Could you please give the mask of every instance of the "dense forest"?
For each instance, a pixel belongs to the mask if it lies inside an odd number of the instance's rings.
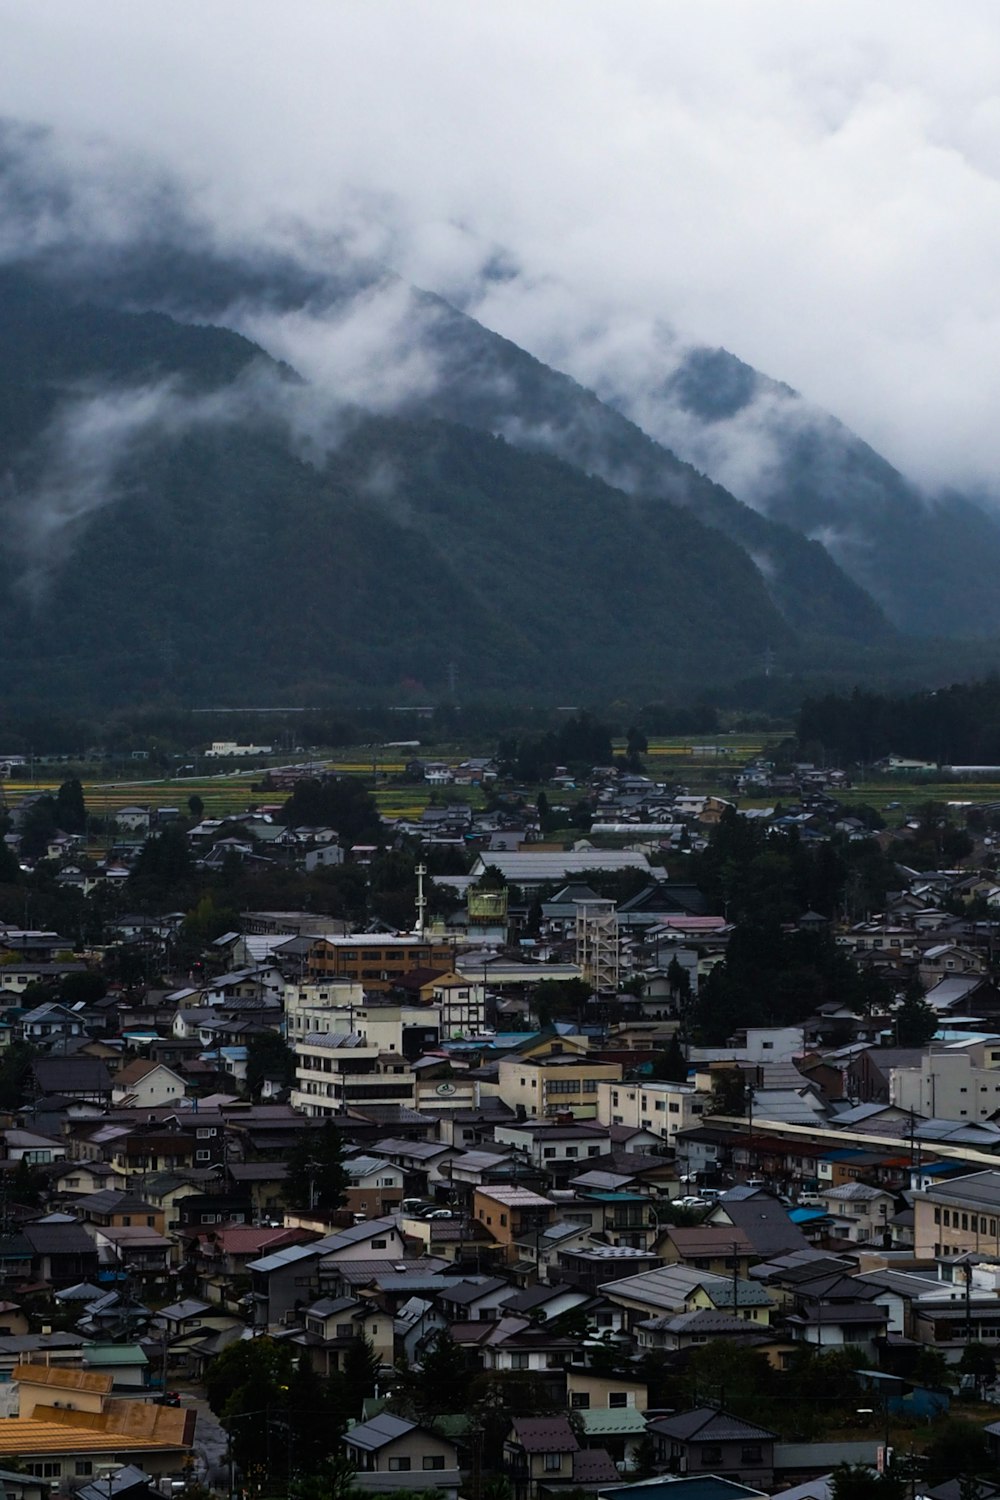
[[[803,754],[829,764],[870,764],[890,754],[926,760],[942,765],[1000,765],[1000,676],[992,675],[983,680],[956,684],[939,690],[900,695],[879,694],[858,688],[849,694],[805,698],[798,717],[798,743]]]

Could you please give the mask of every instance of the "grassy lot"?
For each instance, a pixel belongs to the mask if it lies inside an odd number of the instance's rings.
[[[929,801],[942,802],[1000,802],[1000,783],[966,779],[946,782],[921,778],[913,781],[899,780],[855,783],[845,797],[852,802],[865,802],[879,809],[889,823],[903,822],[919,806]],[[897,808],[888,807],[892,803],[899,803]]]

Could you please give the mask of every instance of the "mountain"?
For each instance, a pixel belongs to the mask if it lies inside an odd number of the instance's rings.
[[[883,609],[899,630],[915,635],[994,636],[1000,632],[1000,528],[993,515],[965,496],[951,492],[930,498],[847,427],[787,386],[761,374],[724,349],[688,348],[663,378],[638,388],[633,380],[611,380],[600,390],[606,400],[639,419],[646,430],[711,475],[767,517],[822,542],[829,554]]]
[[[384,303],[392,302],[394,318],[383,353],[388,365],[417,351],[432,367],[432,377],[393,399],[393,411],[414,420],[441,419],[502,436],[524,451],[552,454],[642,501],[684,508],[745,551],[759,570],[773,602],[795,634],[870,644],[889,640],[894,633],[879,605],[839,566],[822,543],[740,501],[647,434],[616,407],[433,294],[405,286],[384,268],[351,260],[334,245],[322,273],[278,257],[221,257],[204,245],[192,251],[169,245],[145,245],[99,257],[54,255],[42,262],[43,273],[66,294],[136,311],[155,308],[182,320],[197,318],[251,330],[267,346],[267,330],[280,331],[281,316],[306,314],[321,328],[326,320],[346,320],[354,311],[378,325]]]
[[[10,702],[114,703],[169,693],[188,702],[400,690],[401,682],[440,692],[451,662],[465,691],[527,696],[662,696],[751,670],[764,649],[792,649],[798,637],[746,550],[684,509],[623,491],[547,452],[522,450],[501,437],[426,414],[405,417],[342,413],[335,440],[324,445],[297,424],[311,416],[315,395],[291,369],[233,330],[78,299],[22,268],[0,271],[0,464],[5,545],[0,558],[0,624],[6,647],[2,695]]]

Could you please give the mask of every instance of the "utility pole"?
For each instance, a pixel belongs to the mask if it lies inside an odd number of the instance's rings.
[[[733,1259],[733,1275],[732,1279],[733,1289],[733,1314],[735,1318],[739,1316],[738,1306],[739,1276],[739,1244],[735,1239],[732,1243]]]

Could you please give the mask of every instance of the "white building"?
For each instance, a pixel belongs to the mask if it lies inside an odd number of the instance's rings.
[[[647,1083],[601,1082],[597,1090],[597,1121],[604,1125],[623,1125],[633,1128],[650,1130],[672,1144],[677,1132],[698,1124],[706,1106],[708,1096],[691,1085],[674,1082],[651,1081]]]
[[[295,1043],[296,1081],[291,1093],[291,1105],[310,1116],[321,1117],[343,1112],[353,1105],[378,1104],[401,1104],[413,1107],[415,1103],[415,1077],[407,1060],[400,1053],[386,1053],[357,1032],[310,1034]]]

